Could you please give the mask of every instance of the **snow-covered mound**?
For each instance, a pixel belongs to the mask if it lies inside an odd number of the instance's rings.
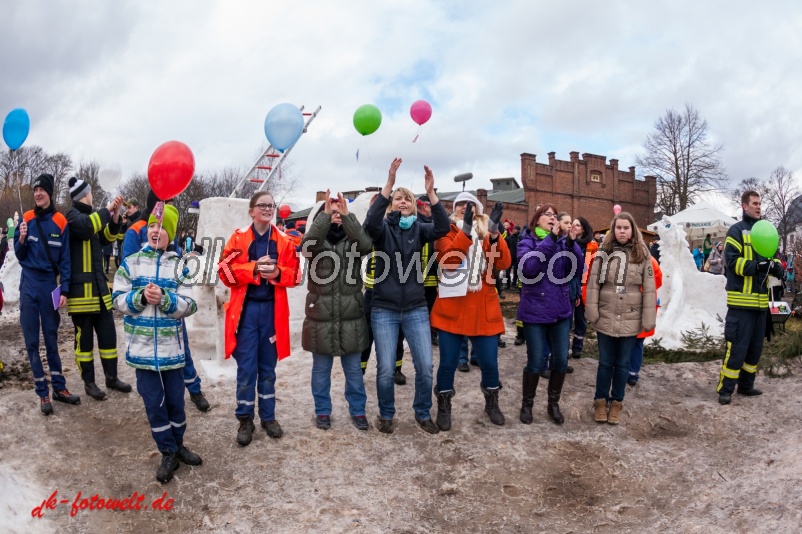
[[[725,277],[698,271],[686,239],[686,234],[681,225],[671,224],[665,216],[657,225],[660,238],[660,253],[663,284],[658,293],[661,306],[657,315],[657,324],[655,334],[647,343],[659,339],[663,347],[670,349],[683,349],[682,332],[698,330],[703,324],[710,327],[710,335],[723,336],[723,322],[727,309],[726,302]]]

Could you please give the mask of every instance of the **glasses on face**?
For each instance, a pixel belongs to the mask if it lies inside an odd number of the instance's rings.
[[[256,208],[262,211],[266,211],[271,210],[275,208],[275,204],[269,203],[271,204],[259,203],[261,204],[256,204],[255,207]]]
[[[546,212],[541,215],[548,218],[554,218],[556,215],[552,212]]]

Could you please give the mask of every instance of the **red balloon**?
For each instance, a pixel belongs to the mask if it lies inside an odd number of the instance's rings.
[[[174,198],[184,191],[191,181],[194,174],[195,164],[194,155],[187,145],[179,141],[168,141],[157,148],[151,157],[148,167],[148,180],[152,190],[160,200],[166,200]]]
[[[292,211],[290,206],[286,204],[280,206],[278,213],[281,218],[285,219],[291,215]]]

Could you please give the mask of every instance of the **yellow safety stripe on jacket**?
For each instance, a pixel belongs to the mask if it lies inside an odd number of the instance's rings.
[[[112,359],[117,358],[118,354],[116,348],[114,349],[99,349],[100,358],[103,359]]]
[[[743,252],[746,260],[749,261],[754,260],[754,254],[751,243],[751,236],[749,231],[745,230],[742,233],[744,243]],[[744,276],[744,282],[743,293],[752,294],[753,282],[754,276]]]
[[[733,238],[728,236],[725,241],[725,243],[730,245],[734,247],[740,253],[742,253],[742,247],[740,243],[738,243],[738,241]]]
[[[748,308],[763,309],[768,307],[769,299],[767,294],[747,294],[736,291],[727,291],[727,304],[733,306],[741,308]]]
[[[84,290],[86,294],[93,295],[88,297],[68,297],[67,301],[68,313],[97,313],[101,312],[101,299],[105,310],[112,310],[112,301],[110,293],[101,297],[92,294],[92,283],[87,283]]]
[[[424,279],[424,287],[438,287],[438,278],[436,264],[435,264],[429,273],[428,272]],[[422,252],[422,268],[425,272],[430,258],[430,243],[425,243]]]
[[[115,234],[111,234],[110,230],[108,225],[103,229],[103,234],[105,239],[111,242],[115,241],[118,237],[119,236]]]
[[[367,265],[364,283],[366,289],[372,289],[374,285],[375,269],[375,249],[372,249]]]
[[[88,217],[92,223],[93,227],[93,233],[96,234],[101,230],[102,226],[102,222],[100,216],[98,212],[94,212]]]
[[[86,273],[91,272],[92,268],[91,247],[91,242],[87,240],[82,242],[82,272]]]

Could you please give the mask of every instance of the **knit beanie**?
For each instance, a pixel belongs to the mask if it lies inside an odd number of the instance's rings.
[[[483,205],[479,202],[478,198],[472,194],[467,192],[460,192],[454,200],[452,205],[465,201],[473,203],[475,211],[479,214],[483,214],[484,209]]]
[[[162,221],[162,227],[167,233],[170,241],[172,242],[175,238],[179,216],[177,209],[173,206],[165,203],[164,208],[164,213]],[[150,214],[148,221],[148,225],[155,223],[158,223],[158,219],[154,215]]]
[[[52,202],[52,200],[54,189],[54,177],[49,174],[42,174],[33,182],[33,189],[40,187],[45,190]]]
[[[87,182],[76,177],[71,177],[68,182],[69,188],[70,196],[73,202],[77,202],[91,192],[91,188]]]

